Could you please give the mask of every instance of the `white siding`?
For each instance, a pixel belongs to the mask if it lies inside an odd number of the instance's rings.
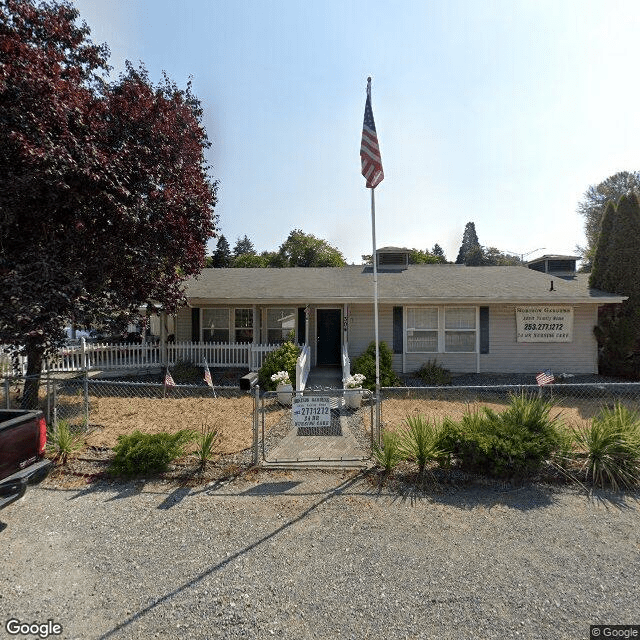
[[[564,343],[517,343],[516,335],[515,305],[490,306],[490,354],[480,354],[480,372],[533,373],[549,368],[555,373],[597,373],[597,343],[592,330],[597,323],[597,305],[584,305],[574,306],[573,342]]]
[[[573,342],[567,343],[517,343],[516,335],[515,305],[489,305],[490,350],[489,354],[463,353],[405,353],[405,372],[414,372],[429,360],[436,360],[439,364],[455,373],[472,373],[478,371],[493,373],[535,373],[549,368],[555,373],[597,373],[597,344],[592,330],[597,323],[597,304],[574,306]],[[350,305],[349,332],[349,354],[352,360],[363,352],[374,337],[373,305]],[[380,304],[379,311],[379,338],[393,348],[393,306]],[[395,371],[402,372],[402,356],[395,354],[393,360]]]
[[[364,352],[370,343],[374,340],[375,334],[374,311],[373,304],[367,305],[356,305],[350,304],[349,309],[348,341],[349,345],[349,355],[352,360]],[[393,346],[393,305],[379,305],[378,321],[379,327],[379,340],[385,342],[391,350]],[[398,355],[399,361],[401,368],[401,355]]]
[[[187,307],[183,307],[178,310],[176,318],[176,323],[175,334],[177,342],[190,342],[192,337],[191,332],[191,308]]]

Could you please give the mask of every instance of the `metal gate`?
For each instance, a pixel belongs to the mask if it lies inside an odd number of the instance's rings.
[[[304,463],[365,463],[371,459],[373,442],[378,436],[376,427],[374,395],[369,391],[360,389],[346,390],[267,392],[257,396],[254,424],[254,444],[263,463],[280,465]]]

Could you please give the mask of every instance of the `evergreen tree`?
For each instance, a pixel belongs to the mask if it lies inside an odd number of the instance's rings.
[[[640,171],[622,171],[611,176],[597,185],[591,185],[585,193],[583,199],[579,204],[577,210],[584,218],[587,246],[577,248],[583,257],[583,265],[580,270],[590,271],[594,259],[605,211],[608,203],[617,204],[623,195],[629,195],[634,192],[640,193]]]
[[[637,196],[633,193],[621,198],[617,207],[611,203],[607,205],[602,222],[589,283],[591,287],[629,297],[622,305],[610,305],[600,310],[598,326],[595,331],[600,349],[599,371],[603,374],[640,378],[640,253],[637,249],[637,240],[640,235],[640,203]]]
[[[253,244],[246,234],[245,234],[243,238],[238,238],[235,245],[233,250],[233,254],[234,258],[238,258],[239,256],[247,254],[251,255],[255,255],[255,249]]]
[[[444,251],[441,246],[437,243],[435,243],[430,253],[438,258],[438,262],[442,263],[446,263],[446,257]]]
[[[226,268],[231,266],[231,252],[229,244],[224,235],[222,233],[218,239],[217,246],[215,251],[212,256],[211,265],[215,268]]]
[[[483,264],[483,252],[476,231],[474,222],[468,222],[465,227],[461,246],[456,260],[456,264],[465,264],[469,266],[479,266]]]

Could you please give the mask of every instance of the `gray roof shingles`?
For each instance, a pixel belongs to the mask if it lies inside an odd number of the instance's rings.
[[[581,275],[572,279],[564,279],[522,267],[468,267],[461,265],[412,265],[406,270],[378,271],[378,298],[381,303],[529,303],[596,303],[621,302],[625,298],[588,288],[588,278]],[[373,272],[370,266],[348,266],[332,268],[234,269],[204,269],[197,278],[188,280],[185,284],[187,298],[192,303],[255,303],[259,304],[276,303],[315,304],[370,302],[373,296]],[[550,291],[551,280],[554,290]]]

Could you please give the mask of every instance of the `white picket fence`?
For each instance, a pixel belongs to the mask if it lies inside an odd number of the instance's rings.
[[[169,343],[163,346],[159,344],[108,344],[86,343],[83,339],[78,346],[68,346],[60,350],[55,358],[49,359],[44,366],[44,372],[64,372],[125,369],[145,369],[166,366],[173,366],[180,361],[202,364],[206,361],[210,368],[247,368],[256,372],[261,366],[266,355],[280,346],[279,344],[269,344],[195,343],[191,342]],[[26,358],[18,357],[18,371],[14,370],[13,362],[6,351],[0,351],[0,375],[26,375]]]

